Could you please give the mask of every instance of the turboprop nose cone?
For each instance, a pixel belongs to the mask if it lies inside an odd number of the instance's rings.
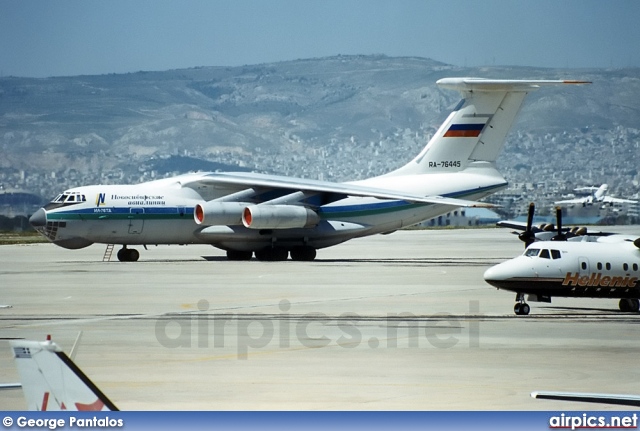
[[[46,214],[43,208],[39,208],[29,219],[29,222],[34,228],[46,226]]]
[[[491,281],[496,280],[501,278],[502,274],[499,273],[501,272],[498,268],[497,270],[495,265],[485,271],[484,276],[484,280],[488,282]]]
[[[506,280],[510,278],[511,275],[510,272],[504,263],[493,266],[486,270],[484,274],[484,280],[489,284],[495,287],[499,288],[504,287]]]

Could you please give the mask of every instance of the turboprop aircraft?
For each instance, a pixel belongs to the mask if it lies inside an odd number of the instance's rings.
[[[638,202],[633,200],[617,198],[607,195],[608,185],[603,183],[600,187],[580,187],[575,189],[575,191],[590,191],[591,195],[581,198],[557,201],[553,204],[560,205],[571,205],[580,204],[584,207],[593,205],[594,204],[608,204],[612,206],[617,203],[620,204],[627,203],[629,204]]]
[[[12,340],[10,343],[27,403],[27,410],[53,411],[66,410],[89,411],[117,411],[118,409],[63,351],[59,346],[48,338],[45,342],[22,340]]]
[[[368,235],[389,233],[445,213],[456,207],[490,206],[475,201],[503,189],[507,184],[494,163],[504,144],[508,132],[527,94],[543,85],[582,84],[586,81],[546,80],[500,80],[473,78],[443,78],[436,83],[443,88],[460,91],[463,98],[422,151],[409,163],[387,174],[359,181],[339,183],[252,173],[195,173],[134,185],[93,185],[66,190],[30,217],[31,225],[56,245],[71,249],[87,247],[93,243],[121,244],[122,248],[117,254],[119,261],[137,261],[140,254],[130,245],[165,244],[209,244],[224,250],[230,260],[249,260],[254,254],[258,260],[285,260],[290,255],[293,260],[313,261],[317,250]]]
[[[515,315],[529,315],[530,307],[525,301],[525,293],[529,301],[550,303],[553,296],[565,297],[620,298],[619,307],[622,312],[640,312],[640,236],[632,236],[598,232],[588,233],[585,228],[568,230],[562,228],[561,209],[557,207],[557,230],[543,229],[533,229],[532,224],[534,205],[530,204],[526,230],[518,236],[526,245],[524,253],[520,256],[489,268],[484,274],[485,281],[499,289],[509,290],[516,293],[516,302],[514,309]],[[499,221],[498,225],[518,228],[519,224]]]

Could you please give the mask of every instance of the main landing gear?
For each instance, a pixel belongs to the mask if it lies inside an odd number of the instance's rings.
[[[517,293],[516,296],[516,301],[517,301],[514,307],[514,311],[516,315],[528,315],[530,312],[530,306],[525,302],[523,293]]]
[[[298,246],[300,247],[295,247],[290,250],[280,247],[274,247],[261,249],[255,251],[255,256],[258,261],[286,261],[290,255],[292,261],[313,261],[316,256],[316,249],[309,246]],[[233,261],[246,261],[251,259],[254,252],[248,251],[227,250],[227,259]]]
[[[119,261],[124,262],[134,262],[138,260],[140,255],[138,251],[135,249],[128,249],[125,244],[122,246],[124,247],[117,252],[117,257]]]
[[[640,300],[633,298],[624,298],[619,301],[619,307],[620,311],[625,312],[636,312],[640,311]]]

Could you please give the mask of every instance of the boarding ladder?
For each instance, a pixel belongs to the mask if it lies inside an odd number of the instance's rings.
[[[113,252],[114,246],[114,244],[107,244],[107,245],[103,258],[103,262],[107,261],[106,262],[110,261]]]

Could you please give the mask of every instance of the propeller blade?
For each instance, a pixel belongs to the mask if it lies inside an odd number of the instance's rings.
[[[527,224],[527,229],[526,227],[527,232],[532,230],[532,226],[535,209],[535,203],[531,202],[529,206],[528,213]]]
[[[527,223],[526,230],[519,235],[519,239],[525,243],[525,248],[532,244],[536,239],[534,232],[532,230],[532,226],[535,209],[535,205],[532,201],[529,206],[527,219]]]
[[[556,216],[557,234],[551,239],[554,241],[566,241],[567,239],[567,235],[563,234],[562,229],[562,210],[560,206],[556,206]]]

